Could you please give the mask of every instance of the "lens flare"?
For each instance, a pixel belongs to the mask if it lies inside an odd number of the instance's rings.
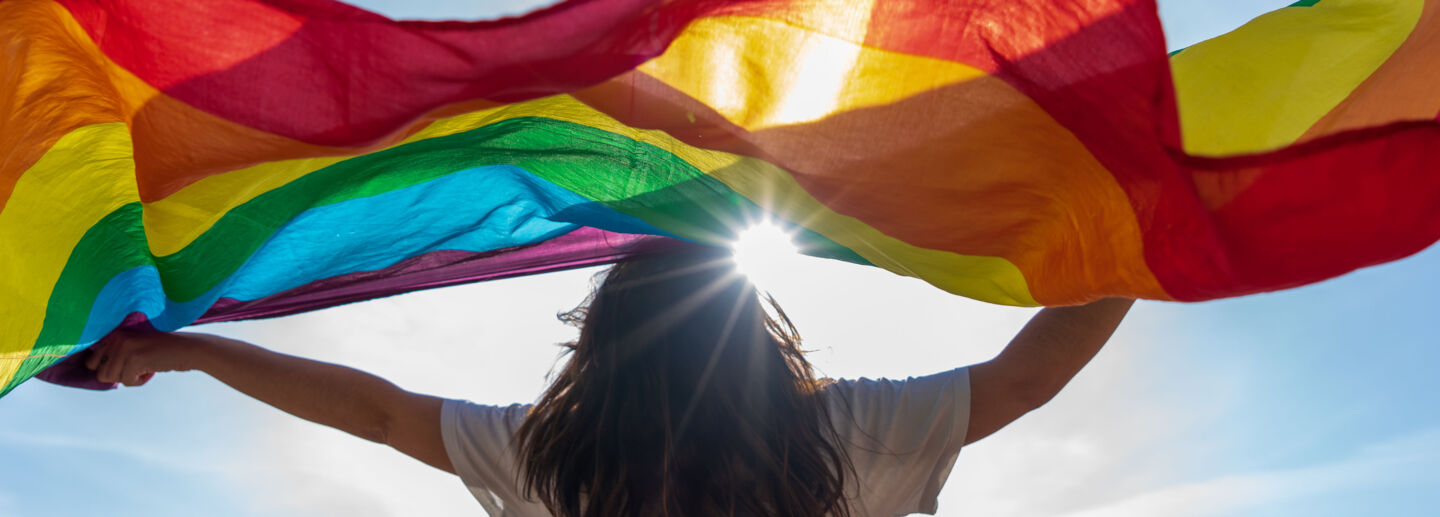
[[[764,286],[784,274],[785,263],[798,257],[798,248],[793,242],[793,236],[771,221],[762,221],[742,231],[732,246],[738,270],[757,285]]]

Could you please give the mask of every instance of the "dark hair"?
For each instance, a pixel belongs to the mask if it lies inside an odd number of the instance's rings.
[[[849,516],[842,490],[852,467],[838,440],[811,368],[800,350],[798,333],[771,297],[765,297],[775,314],[766,312],[755,288],[735,270],[732,256],[725,249],[697,249],[627,260],[615,265],[582,306],[560,317],[580,326],[579,338],[568,345],[572,356],[517,432],[524,493],[541,501],[554,515],[565,517],[632,515],[716,515]]]

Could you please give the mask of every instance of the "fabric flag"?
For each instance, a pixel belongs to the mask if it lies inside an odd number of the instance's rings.
[[[424,288],[603,263],[687,241],[720,245],[755,220],[772,219],[791,229],[805,253],[884,268],[978,300],[1023,306],[1075,304],[1106,296],[1193,301],[1289,288],[1415,253],[1440,238],[1440,173],[1426,151],[1440,146],[1439,0],[1312,0],[1262,17],[1235,32],[1168,57],[1153,0],[572,0],[517,18],[478,22],[400,22],[327,0],[0,0],[0,284],[0,394],[82,350],[124,322],[171,330],[191,323],[274,316]],[[51,380],[88,384],[73,358],[44,373]]]

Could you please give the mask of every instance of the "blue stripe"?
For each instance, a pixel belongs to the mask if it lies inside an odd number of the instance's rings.
[[[494,165],[462,170],[427,182],[384,193],[307,210],[277,230],[235,273],[204,295],[181,304],[166,297],[155,266],[137,266],[110,279],[95,300],[76,351],[88,347],[118,325],[127,314],[144,313],[158,330],[177,330],[195,321],[221,297],[252,301],[323,279],[356,272],[382,269],[412,257],[439,250],[482,252],[545,241],[586,226],[624,233],[671,235],[641,220],[596,203],[511,165]]]

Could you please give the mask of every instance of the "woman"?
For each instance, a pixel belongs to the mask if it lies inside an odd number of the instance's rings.
[[[87,363],[102,381],[141,386],[156,372],[198,369],[253,397],[300,417],[388,445],[421,461],[459,475],[490,514],[511,516],[708,515],[897,515],[934,512],[937,496],[962,446],[990,434],[1050,399],[1103,346],[1133,301],[1108,299],[1087,306],[1043,309],[998,357],[984,363],[905,381],[816,379],[800,348],[797,333],[772,299],[762,300],[724,250],[698,249],[624,261],[613,267],[585,305],[561,317],[581,327],[569,360],[537,404],[494,407],[409,393],[377,377],[345,367],[278,354],[238,341],[206,334],[119,333],[96,346]]]

